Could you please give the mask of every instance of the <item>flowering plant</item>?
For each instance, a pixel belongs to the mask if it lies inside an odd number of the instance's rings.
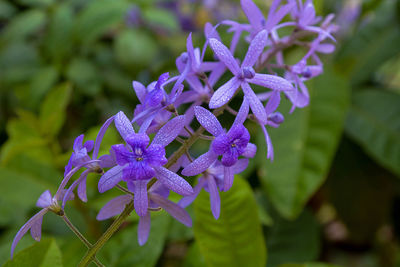
[[[192,226],[192,220],[185,208],[194,201],[202,189],[209,193],[212,213],[215,219],[219,219],[221,209],[220,192],[230,190],[235,181],[235,175],[245,170],[256,153],[263,153],[268,160],[274,160],[273,140],[269,136],[268,127],[279,127],[284,121],[284,115],[278,111],[282,96],[288,98],[292,105],[291,112],[309,105],[310,97],[305,82],[321,74],[324,67],[318,55],[334,52],[332,33],[337,29],[332,23],[333,15],[322,18],[316,16],[312,1],[290,0],[274,0],[266,18],[251,0],[241,0],[241,6],[250,23],[244,24],[226,19],[217,25],[206,24],[204,31],[206,41],[200,48],[194,46],[191,33],[187,38],[186,49],[176,60],[178,75],[171,77],[166,73],[160,75],[159,79],[146,86],[137,81],[133,81],[133,88],[140,102],[129,117],[121,111],[108,119],[101,128],[96,139],[83,142],[84,136],[80,135],[75,140],[71,157],[65,168],[63,180],[54,196],[47,190],[40,197],[36,205],[43,209],[31,218],[18,232],[12,244],[11,255],[22,236],[30,230],[33,238],[39,242],[41,235],[42,217],[49,211],[58,214],[78,237],[89,248],[79,266],[86,266],[92,261],[99,266],[103,266],[95,255],[134,210],[139,217],[138,230],[138,243],[143,246],[147,241],[150,229],[151,213],[163,209],[180,222],[188,227]],[[98,191],[103,193],[113,188],[119,189],[123,194],[114,198],[104,205],[97,216],[98,221],[120,215],[102,237],[93,246],[77,229],[68,218],[64,210],[66,203],[74,197],[73,190],[83,202],[87,202],[86,187],[88,173],[99,174]],[[245,124],[248,120],[261,127],[268,151],[257,151],[257,146],[251,142],[251,136]],[[114,125],[121,138],[121,144],[115,144],[108,148],[109,154],[98,156],[105,132]],[[295,45],[305,49],[304,55],[294,64],[287,64],[285,51]],[[194,159],[191,148],[199,139],[209,142],[208,150]],[[223,27],[227,27],[232,36],[229,46],[225,45],[217,31]],[[223,113],[232,114],[235,118],[228,129],[224,129],[219,118]],[[248,48],[244,59],[235,58],[241,39],[248,43]],[[168,199],[170,190],[182,196],[179,202],[175,203]],[[179,148],[169,155],[166,148],[173,142],[181,144]],[[183,177],[198,176],[197,183],[194,187]],[[206,53],[210,48],[214,55],[214,61],[206,60]],[[241,103],[238,111],[231,106],[232,99]],[[68,183],[81,168],[83,172],[74,182]],[[229,77],[225,83],[220,82]]]

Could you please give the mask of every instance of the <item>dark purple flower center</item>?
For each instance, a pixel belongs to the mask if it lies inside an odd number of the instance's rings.
[[[252,79],[255,75],[255,70],[251,67],[244,67],[244,69],[243,67],[239,76],[240,79]]]
[[[284,116],[279,112],[275,112],[268,115],[268,120],[269,120],[277,124],[281,124],[284,120]]]

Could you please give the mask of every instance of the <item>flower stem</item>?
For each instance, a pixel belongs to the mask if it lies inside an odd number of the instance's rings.
[[[72,223],[68,218],[65,213],[64,214],[62,217],[64,221],[66,224],[77,237],[83,242],[88,249],[92,248],[92,245],[83,235]],[[93,258],[95,259],[93,260],[96,265],[99,266],[103,267],[104,266],[97,258]]]
[[[119,228],[125,220],[130,214],[134,209],[134,206],[133,201],[126,205],[126,206],[124,210],[112,224],[103,234],[99,239],[94,245],[90,247],[82,259],[78,266],[80,267],[84,267],[88,266],[91,261],[96,259],[95,257],[96,253],[100,250],[111,237]]]

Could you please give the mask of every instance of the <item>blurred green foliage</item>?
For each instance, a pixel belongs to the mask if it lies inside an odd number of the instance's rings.
[[[337,40],[337,52],[332,56],[323,58],[325,65],[324,74],[307,84],[311,92],[311,106],[288,115],[288,103],[283,103],[282,110],[286,120],[280,128],[270,130],[275,152],[275,161],[266,162],[265,147],[259,128],[248,125],[259,152],[241,179],[237,177],[232,190],[221,194],[222,209],[220,221],[214,220],[209,209],[208,195],[202,193],[189,210],[194,220],[194,229],[183,227],[164,212],[153,213],[149,242],[141,248],[137,243],[137,216],[132,216],[97,256],[107,266],[263,266],[272,267],[399,266],[400,258],[400,133],[400,1],[363,0],[359,17],[343,25]],[[165,71],[175,72],[175,59],[184,49],[188,26],[194,33],[194,44],[200,44],[203,23],[207,21],[218,22],[221,14],[236,16],[235,12],[223,10],[227,6],[239,8],[239,1],[218,1],[217,10],[207,9],[202,1],[60,0],[0,0],[0,264],[7,266],[76,266],[86,249],[54,214],[45,215],[43,240],[37,244],[29,237],[22,238],[13,261],[8,259],[12,239],[17,231],[37,210],[34,206],[36,199],[46,189],[55,192],[70,154],[74,138],[83,132],[88,139],[94,139],[101,123],[110,115],[120,110],[131,114],[137,102],[131,86],[132,79],[146,84]],[[95,241],[111,222],[99,222],[94,219],[100,208],[117,192],[101,195],[97,191],[96,176],[88,176],[88,204],[75,200],[66,212],[91,242]],[[315,1],[319,13],[342,13],[351,1]],[[109,131],[104,140],[104,148],[119,141],[115,132]],[[269,1],[254,1],[266,11]],[[190,18],[191,25],[181,20],[182,14]],[[239,20],[244,21],[244,16],[239,12]]]

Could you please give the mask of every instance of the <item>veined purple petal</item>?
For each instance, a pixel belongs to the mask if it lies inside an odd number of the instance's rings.
[[[241,68],[254,66],[254,65],[259,58],[260,55],[264,49],[267,43],[268,39],[268,33],[266,30],[262,30],[257,34],[251,42],[247,53],[243,61]]]
[[[235,174],[238,174],[242,172],[247,168],[249,161],[248,159],[242,158],[243,159],[239,159],[236,164],[231,167],[230,167],[232,172]]]
[[[151,224],[151,219],[150,214],[151,213],[147,212],[146,213],[144,216],[140,217],[138,225],[138,242],[140,246],[142,246],[147,242],[150,230]]]
[[[188,227],[192,227],[192,221],[188,213],[182,207],[171,201],[157,194],[150,194],[150,199],[156,203],[165,210],[173,217],[180,222]]]
[[[117,165],[106,172],[100,179],[98,185],[98,189],[100,193],[102,193],[112,188],[122,180],[122,175],[124,167],[125,166],[121,166]]]
[[[234,173],[231,167],[224,167],[224,190],[222,191],[227,191],[232,187],[234,178]]]
[[[201,173],[206,170],[214,163],[218,156],[212,151],[211,150],[207,152],[198,157],[198,158],[191,163],[182,170],[182,174],[186,176],[193,176],[198,174]]]
[[[278,107],[280,103],[281,98],[280,97],[280,91],[274,91],[271,96],[267,103],[266,107],[265,108],[266,114],[268,115],[274,112],[275,112]]]
[[[108,128],[114,120],[115,116],[112,116],[103,124],[99,131],[95,141],[93,153],[92,158],[95,159],[97,158],[102,140]]]
[[[214,176],[210,176],[206,178],[210,195],[210,199],[211,209],[213,215],[215,219],[218,219],[220,215],[220,207],[221,203],[220,202],[220,198],[216,182]]]
[[[73,148],[74,151],[80,151],[78,150],[82,149],[82,144],[84,137],[84,135],[83,134],[79,135],[74,141]]]
[[[184,196],[193,194],[193,190],[190,184],[184,179],[175,173],[163,167],[158,167],[154,168],[156,173],[155,177],[169,189],[179,194],[184,195]]]
[[[78,186],[77,193],[78,197],[84,202],[87,202],[87,197],[86,188],[87,178],[88,172],[87,172],[82,173],[80,180],[81,178],[81,180]]]
[[[200,106],[195,106],[194,109],[195,115],[200,124],[209,132],[214,136],[217,136],[224,132],[222,127],[217,118],[211,112],[204,108]]]
[[[146,87],[142,84],[140,82],[134,81],[133,80],[132,85],[139,100],[142,105],[144,103],[147,92]]]
[[[133,199],[131,195],[122,195],[112,199],[102,207],[98,214],[96,218],[98,220],[105,220],[119,214],[124,210],[126,205],[132,201]]]
[[[174,118],[165,124],[157,133],[152,142],[152,144],[158,144],[164,146],[164,147],[171,143],[179,134],[182,130],[185,124],[185,117],[183,114],[182,116],[178,116]]]
[[[256,73],[253,79],[246,79],[247,82],[259,85],[268,88],[275,90],[282,91],[292,91],[295,89],[294,88],[290,82],[285,79],[275,75],[263,74]]]
[[[223,62],[225,65],[235,76],[240,73],[240,69],[238,64],[233,56],[227,47],[215,38],[210,38],[209,40],[210,46],[221,62]]]
[[[148,208],[148,203],[147,186],[148,180],[136,180],[138,181],[128,182],[128,187],[131,191],[130,184],[131,182],[134,186],[134,192],[133,190],[134,196],[134,207],[137,214],[142,217],[146,215]]]
[[[260,122],[263,124],[267,124],[267,115],[262,104],[253,91],[249,85],[245,82],[244,81],[241,85],[244,93],[249,103],[251,110],[258,120]]]
[[[43,209],[37,213],[23,225],[17,233],[12,243],[11,250],[11,259],[13,256],[13,254],[16,246],[20,240],[28,231],[36,221],[40,219],[46,214],[48,210],[46,208],[44,209]]]
[[[245,98],[243,98],[243,101],[233,124],[234,125],[243,125],[243,124],[247,118],[249,111],[249,104],[247,99]]]
[[[125,140],[127,139],[129,135],[134,134],[135,132],[132,125],[130,121],[125,114],[121,111],[117,113],[115,117],[115,125],[122,138]]]
[[[94,141],[93,140],[89,140],[87,141],[83,144],[84,149],[85,147],[87,151],[88,152],[89,152],[93,149],[94,145]]]
[[[254,30],[257,31],[261,30],[263,26],[265,23],[265,19],[262,13],[258,7],[257,7],[253,1],[249,0],[241,0],[241,6],[246,16]]]
[[[267,146],[267,158],[273,161],[274,155],[274,153],[272,143],[269,135],[265,127],[266,126],[260,125],[264,134]]]
[[[183,197],[177,204],[183,208],[184,208],[190,205],[197,197],[206,182],[204,178],[203,179],[202,177],[198,179],[198,183],[197,184],[193,189],[194,193],[191,195]]]
[[[209,105],[210,108],[213,109],[220,107],[227,103],[233,96],[237,89],[240,85],[241,81],[235,77],[234,77],[230,79],[230,80],[220,87],[217,90],[213,95],[210,100]]]
[[[52,203],[52,196],[49,190],[45,190],[40,196],[36,203],[36,206],[43,208],[45,208],[51,205]]]
[[[257,146],[255,144],[249,143],[248,143],[243,154],[241,155],[247,158],[253,158],[255,155],[257,150]]]
[[[109,168],[113,167],[117,164],[116,162],[116,158],[114,150],[110,149],[110,154],[107,154],[99,157],[100,162],[99,163],[100,167],[103,168]]]
[[[39,242],[41,238],[42,228],[42,226],[43,216],[39,216],[37,220],[34,221],[30,229],[32,238],[36,241]]]

